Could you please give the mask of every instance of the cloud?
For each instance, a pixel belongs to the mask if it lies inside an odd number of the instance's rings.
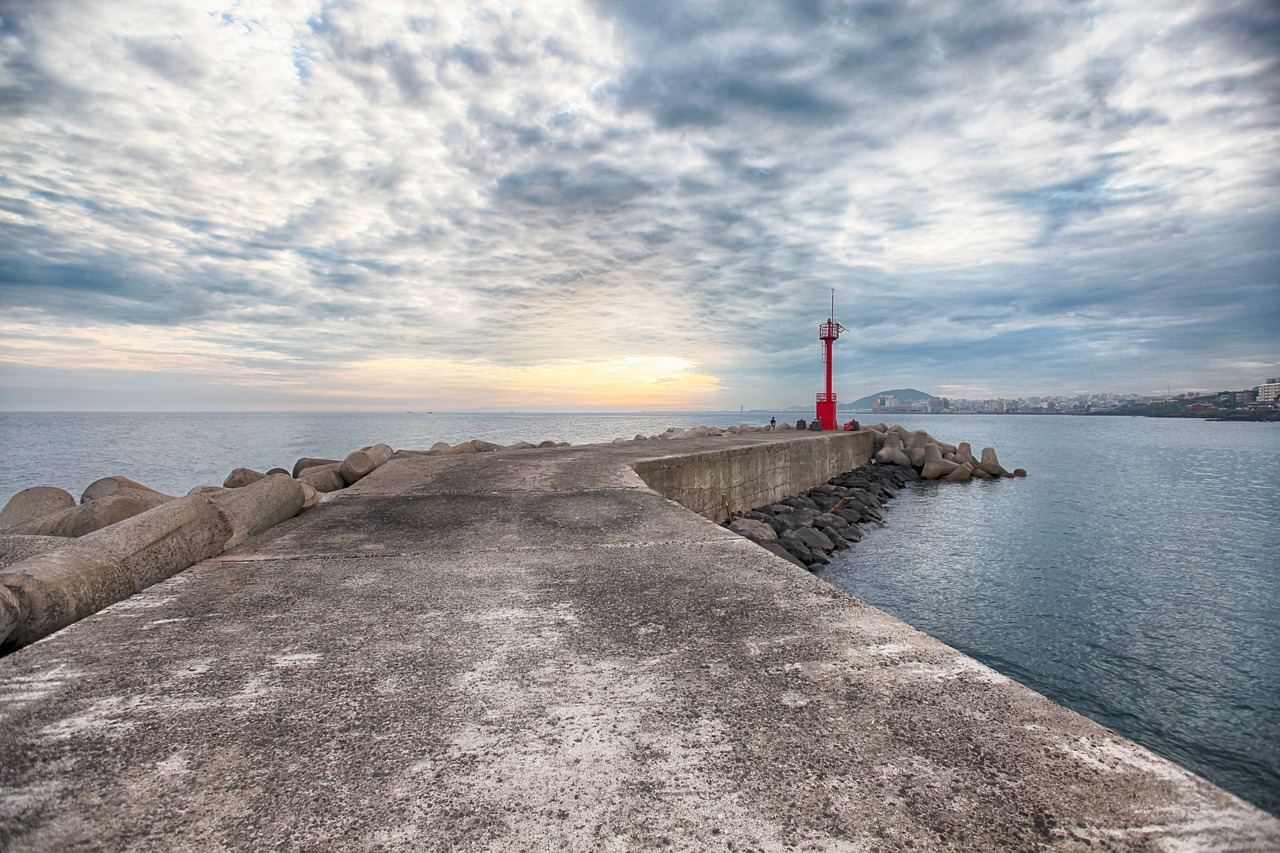
[[[0,387],[21,373],[82,369],[72,347],[47,348],[33,328],[88,329],[106,364],[143,359],[131,336],[204,376],[201,358],[233,388],[266,370],[288,394],[324,391],[360,365],[432,363],[425,377],[397,370],[367,386],[368,404],[458,390],[442,377],[523,377],[531,394],[567,400],[539,378],[544,365],[678,359],[705,403],[787,405],[816,381],[814,328],[835,288],[861,376],[892,375],[913,386],[956,384],[1045,393],[1043,382],[1144,381],[1172,365],[1201,385],[1249,385],[1239,365],[1276,363],[1277,132],[1276,10],[1271,3],[1027,3],[719,2],[378,3],[249,0],[213,13],[196,3],[130,0],[90,10],[82,0],[15,0],[0,10],[0,342]],[[597,390],[570,382],[582,407],[618,383],[590,371]]]

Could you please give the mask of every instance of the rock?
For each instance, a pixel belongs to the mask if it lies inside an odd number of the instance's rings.
[[[640,434],[634,434],[632,441],[644,441],[648,440],[646,437]]]
[[[993,479],[992,476],[980,467],[973,467],[971,474],[972,478],[985,479]]]
[[[753,519],[739,518],[730,523],[729,529],[760,544],[778,540],[778,534],[770,524]]]
[[[305,457],[297,460],[291,471],[292,477],[297,478],[305,470],[319,466],[328,465],[339,465],[342,460],[315,458]]]
[[[131,490],[139,492],[149,492],[157,494],[161,493],[142,484],[122,476],[112,476],[99,479],[86,488],[81,498],[80,504],[89,503],[122,490]]]
[[[225,491],[227,487],[210,485],[199,485],[191,488],[186,495],[209,494]]]
[[[616,445],[626,443],[629,441],[626,438],[619,437],[612,439],[611,443]]]
[[[476,452],[494,452],[503,449],[501,445],[492,442],[476,439],[474,439],[469,442]]]
[[[364,449],[352,452],[345,458],[339,467],[338,471],[346,485],[350,486],[367,476],[392,458],[393,451],[387,444],[377,444]],[[491,445],[496,449],[498,445]]]
[[[795,533],[812,551],[816,550],[828,554],[835,550],[835,546],[831,539],[817,529],[810,527],[806,527],[795,530]]]
[[[64,489],[50,486],[37,486],[22,490],[13,496],[0,511],[0,531],[16,528],[63,512],[76,506],[75,498]]]
[[[967,482],[971,477],[972,469],[966,464],[959,465],[951,472],[944,477],[947,481],[958,482]]]
[[[298,480],[299,487],[301,488],[303,497],[302,506],[303,509],[313,507],[317,503],[319,494],[317,490],[303,480]],[[287,472],[283,472],[285,476],[289,476]]]
[[[554,448],[558,446],[556,442],[552,440],[545,440],[538,443],[537,447],[540,449],[547,449]]]
[[[839,531],[849,526],[851,522],[844,518],[830,513],[823,513],[815,518],[815,525],[821,528],[831,527]]]
[[[286,476],[293,476],[289,470],[279,467],[274,467],[265,472],[267,476],[279,475],[282,474]]]
[[[251,469],[241,467],[233,469],[224,481],[223,486],[226,488],[240,488],[262,479],[267,475],[261,472]]]
[[[924,465],[933,462],[935,463],[944,461],[944,457],[942,449],[940,445],[936,443],[931,443],[924,446]]]
[[[806,495],[799,495],[786,498],[781,502],[785,505],[791,506],[795,511],[807,510],[813,513],[821,511],[820,507],[813,499]]]
[[[793,554],[785,547],[775,541],[773,542],[763,543],[762,547],[785,560],[803,569],[808,569],[807,565]]]
[[[1013,472],[1013,477],[1027,477],[1027,471],[1022,468],[1016,468]]]
[[[778,544],[807,566],[814,562],[814,555],[808,545],[801,539],[794,530],[788,530],[780,535],[777,541]]]
[[[820,529],[820,533],[828,538],[833,544],[836,550],[844,550],[851,547],[850,542],[846,541],[839,531],[833,528],[828,527]]]
[[[776,429],[781,430],[791,430],[792,426],[787,422],[784,422],[777,424]]]

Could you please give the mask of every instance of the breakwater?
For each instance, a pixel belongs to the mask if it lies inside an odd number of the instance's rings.
[[[811,576],[657,493],[635,471],[641,461],[792,442],[839,442],[849,437],[790,432],[544,449],[537,452],[397,456],[333,498],[0,661],[0,749],[15,759],[0,766],[0,843],[13,850],[53,850],[75,842],[107,849],[308,849],[341,843],[352,848],[594,850],[602,848],[783,849],[801,839],[814,848],[961,849],[1274,847],[1280,824],[1194,776]]]
[[[358,483],[398,454],[390,445],[379,443],[356,449],[340,460],[302,456],[290,470],[235,467],[218,486],[200,484],[179,500],[121,475],[98,479],[84,490],[79,503],[66,490],[45,486],[30,487],[13,496],[0,511],[0,653],[22,647],[216,554]],[[827,562],[826,555],[847,544],[841,529],[851,538],[860,535],[856,524],[881,492],[881,478],[866,475],[859,481],[827,487],[841,489],[840,507],[815,505],[816,495],[803,499],[820,513],[811,518],[805,505],[798,516],[771,502],[820,483],[827,473],[859,466],[874,454],[884,466],[919,469],[918,478],[963,481],[973,477],[1013,476],[1001,467],[992,448],[983,449],[981,461],[974,459],[967,443],[948,445],[919,430],[880,426],[840,433],[823,442],[779,442],[767,448],[732,448],[636,462],[636,471],[654,490],[705,517],[731,519],[745,507],[761,502],[749,512],[777,532],[771,539],[762,526],[745,535],[788,559],[810,567]],[[455,444],[437,442],[425,451],[402,450],[403,455],[448,456],[570,447],[565,441],[520,442],[507,446],[475,439]],[[775,428],[743,424],[725,429],[704,426],[615,439],[613,444],[773,432]],[[849,501],[864,503],[856,519]]]
[[[263,472],[244,467],[233,468],[220,486],[196,485],[182,499],[167,495],[123,475],[100,478],[86,487],[78,503],[66,489],[37,485],[18,492],[0,510],[0,654],[25,646],[246,540],[356,484],[397,455],[389,445],[380,442],[351,452],[342,459],[300,457],[290,470],[275,468]],[[438,441],[425,451],[401,450],[408,456],[459,456],[478,453],[523,451],[571,446],[565,441],[520,442],[507,446],[475,439],[454,444]],[[771,430],[744,424],[726,429],[702,426],[687,430],[673,427],[653,436],[635,435],[632,442],[713,437]],[[774,476],[775,488],[785,489],[814,476],[803,472],[831,465],[829,458],[803,458]],[[731,468],[716,461],[693,469],[716,472]],[[733,492],[736,485],[719,476],[718,487]]]

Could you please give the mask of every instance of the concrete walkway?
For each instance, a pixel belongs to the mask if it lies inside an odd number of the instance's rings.
[[[1038,695],[649,490],[629,466],[641,458],[765,442],[814,440],[786,433],[443,457],[399,457],[334,500],[0,661],[0,847],[16,850],[926,850],[1280,850],[1280,822],[1155,755]]]

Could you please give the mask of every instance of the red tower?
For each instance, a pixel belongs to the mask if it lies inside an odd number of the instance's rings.
[[[823,430],[838,430],[836,407],[837,398],[832,389],[832,345],[844,329],[834,318],[834,291],[833,290],[831,315],[826,323],[819,325],[819,336],[823,343],[823,360],[825,368],[825,393],[818,392],[815,419],[821,423]]]

